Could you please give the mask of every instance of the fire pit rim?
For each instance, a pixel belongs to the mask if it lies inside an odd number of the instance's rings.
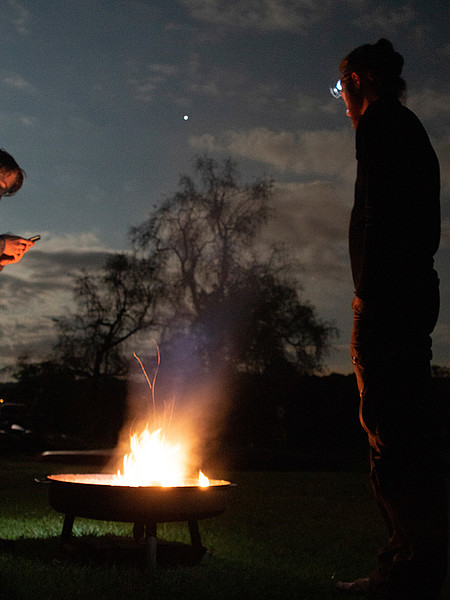
[[[192,478],[184,481],[196,481],[196,483],[189,483],[185,484],[164,486],[160,485],[132,485],[118,481],[113,483],[110,478],[115,475],[112,473],[60,473],[47,475],[44,482],[68,485],[80,485],[87,486],[141,489],[170,490],[190,490],[197,489],[201,490],[216,489],[222,489],[236,485],[226,480],[210,479],[208,486],[201,486],[198,482]],[[109,481],[102,482],[97,480],[108,477]],[[85,478],[85,480],[75,480],[76,477],[81,478]],[[96,482],[93,478],[97,478]]]

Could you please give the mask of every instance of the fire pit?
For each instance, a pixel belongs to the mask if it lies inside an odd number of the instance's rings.
[[[185,480],[182,485],[169,487],[155,486],[133,486],[117,484],[114,476],[106,474],[57,474],[46,477],[49,484],[49,502],[52,508],[65,515],[61,537],[65,542],[70,539],[75,518],[80,517],[101,520],[127,522],[134,523],[133,538],[145,538],[148,543],[148,560],[152,566],[156,566],[156,533],[157,523],[187,521],[190,533],[192,548],[198,553],[204,553],[206,549],[201,545],[198,520],[216,516],[225,510],[229,496],[230,482],[221,480],[209,480],[208,487],[200,487],[197,480]]]
[[[134,523],[133,537],[148,540],[149,556],[152,565],[156,565],[156,528],[158,522],[188,521],[192,547],[197,551],[204,552],[199,533],[198,520],[216,516],[225,510],[231,484],[227,481],[210,479],[199,470],[197,478],[192,478],[194,460],[190,450],[198,434],[190,432],[183,414],[183,428],[174,423],[174,399],[169,403],[164,402],[164,413],[160,416],[156,410],[155,393],[156,372],[151,382],[139,358],[135,355],[142,369],[150,389],[152,402],[145,426],[133,417],[125,445],[119,443],[122,464],[115,474],[70,474],[50,475],[46,478],[49,484],[49,502],[52,507],[65,515],[62,537],[66,541],[71,537],[74,520],[77,516],[93,519]]]

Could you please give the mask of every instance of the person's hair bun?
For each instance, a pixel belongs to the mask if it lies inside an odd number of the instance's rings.
[[[399,53],[395,51],[391,42],[385,38],[380,38],[377,43],[373,45],[374,54],[378,59],[377,63],[383,66],[383,70],[393,72],[396,76],[400,76],[401,74],[404,62],[403,58]]]

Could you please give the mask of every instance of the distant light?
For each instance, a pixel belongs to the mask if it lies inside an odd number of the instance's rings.
[[[190,118],[189,117],[188,115],[184,115],[183,119],[186,121]]]

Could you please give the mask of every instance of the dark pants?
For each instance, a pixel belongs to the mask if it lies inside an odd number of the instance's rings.
[[[351,344],[351,352],[360,394],[360,421],[368,435],[371,455],[371,479],[374,495],[388,529],[389,539],[387,546],[380,552],[378,568],[372,576],[373,583],[384,590],[382,597],[399,600],[437,600],[446,573],[447,563],[447,496],[444,475],[440,457],[438,408],[431,392],[430,360],[431,356],[431,333],[436,322],[439,304],[437,283],[418,297],[412,298],[407,296],[386,302],[365,302],[358,299],[353,302],[354,320]]]

